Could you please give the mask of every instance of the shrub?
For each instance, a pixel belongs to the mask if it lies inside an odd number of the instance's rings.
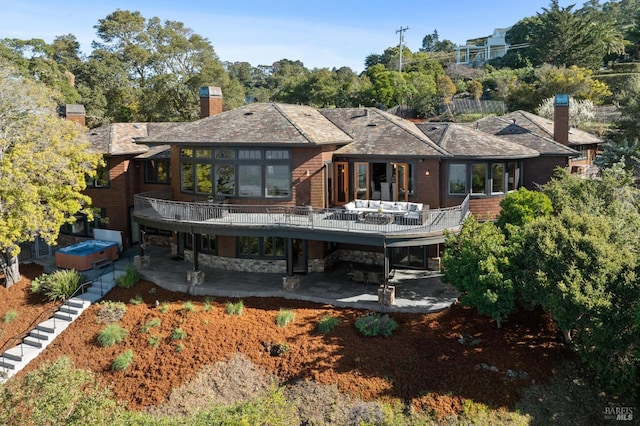
[[[226,312],[228,315],[232,315],[241,316],[243,312],[244,306],[243,302],[244,301],[240,300],[239,301],[235,303],[229,302],[226,303]]]
[[[175,350],[177,353],[181,353],[183,351],[184,347],[183,345],[179,344],[177,346],[176,344]]]
[[[276,317],[276,324],[280,327],[285,327],[295,319],[295,315],[293,311],[287,309],[281,308]]]
[[[327,315],[324,315],[320,320],[317,325],[316,329],[318,333],[325,334],[329,332],[335,328],[340,322],[338,318]]]
[[[135,306],[142,304],[144,302],[142,296],[139,294],[137,294],[134,298],[130,299],[129,303]]]
[[[82,274],[75,270],[57,270],[49,274],[43,274],[32,281],[31,286],[32,292],[43,294],[47,299],[51,301],[68,299],[80,286],[86,279]]]
[[[188,300],[182,304],[182,310],[188,312],[193,312],[195,311],[195,307],[192,301]]]
[[[128,331],[117,324],[109,324],[102,330],[98,333],[97,340],[101,347],[106,347],[122,342],[127,335]]]
[[[377,313],[371,313],[358,317],[355,322],[355,326],[363,335],[371,337],[372,336],[382,336],[386,337],[390,336],[397,327],[397,323],[386,314],[384,316]]]
[[[158,308],[158,310],[162,313],[166,313],[169,311],[170,307],[170,303],[165,301],[166,302],[162,302]]]
[[[133,264],[129,264],[124,274],[120,276],[117,280],[117,285],[126,288],[131,288],[139,282],[139,276],[138,272],[136,268]]]
[[[15,320],[18,316],[19,315],[17,311],[13,310],[9,310],[3,315],[3,319],[2,320],[4,324],[9,323]]]
[[[210,298],[208,297],[204,299],[203,306],[203,312],[210,312],[213,308],[212,302]]]
[[[111,323],[119,321],[126,313],[126,306],[123,302],[109,301],[100,302],[101,307],[97,315],[97,319],[99,323]]]
[[[156,348],[159,346],[160,342],[161,341],[160,336],[154,335],[152,335],[148,337],[147,341],[150,347]]]
[[[161,323],[160,319],[158,318],[154,318],[145,323],[141,329],[141,332],[146,333],[148,333],[150,328],[159,326]]]
[[[120,371],[124,370],[128,368],[132,365],[134,358],[133,352],[130,348],[116,357],[112,363],[111,367],[112,371]]]
[[[172,332],[170,336],[171,339],[174,340],[181,340],[185,338],[186,338],[186,332],[180,328],[175,328]]]

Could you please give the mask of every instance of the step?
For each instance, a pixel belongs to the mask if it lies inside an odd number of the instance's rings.
[[[23,345],[21,344],[4,352],[3,357],[7,359],[20,362],[24,359],[30,359],[39,352],[39,349],[35,347],[27,345]]]
[[[0,369],[8,369],[13,370],[17,367],[7,359],[0,357]],[[0,375],[2,372],[2,370],[0,370]]]
[[[83,295],[75,297],[73,297],[67,300],[65,304],[73,308],[80,308],[80,309],[88,307],[93,301]]]
[[[30,336],[37,340],[50,340],[48,339],[55,337],[50,333],[42,330],[38,330],[37,328],[29,332],[29,337]]]
[[[54,313],[54,317],[58,320],[66,321],[68,322],[72,322],[77,316],[76,314],[72,314],[59,311],[58,311]]]
[[[22,343],[26,345],[32,346],[37,348],[41,348],[43,347],[43,343],[42,341],[31,336],[28,336],[24,338]]]
[[[76,315],[76,317],[79,313],[79,309],[75,308],[69,306],[65,303],[59,307],[58,312],[59,312],[72,315]]]
[[[52,318],[41,323],[36,326],[36,329],[40,331],[55,334],[60,331],[66,328],[71,322],[68,318],[68,315],[64,318]]]

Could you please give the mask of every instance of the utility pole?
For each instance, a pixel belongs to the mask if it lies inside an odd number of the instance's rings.
[[[398,69],[401,74],[402,71],[402,58],[403,48],[404,36],[404,32],[410,28],[408,27],[404,27],[404,29],[401,25],[401,28],[397,30],[396,29],[396,33],[399,33],[399,64]]]

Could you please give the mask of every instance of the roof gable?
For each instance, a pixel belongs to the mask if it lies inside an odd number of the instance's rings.
[[[397,156],[448,157],[449,153],[434,143],[411,122],[375,108],[337,108],[333,109],[323,109],[319,111],[338,127],[352,138],[354,142],[339,149],[335,154],[342,155],[364,155]]]
[[[307,106],[270,103],[255,103],[198,120],[194,122],[185,123],[159,135],[145,139],[144,143],[196,144],[200,143],[213,144],[223,143],[246,144],[276,144],[299,145],[344,144],[352,142],[350,137],[335,126],[315,109]]]

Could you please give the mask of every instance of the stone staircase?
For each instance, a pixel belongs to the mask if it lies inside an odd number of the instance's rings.
[[[116,285],[118,277],[125,273],[116,269],[109,273],[102,275],[91,281],[91,285],[85,287],[85,292],[74,296],[65,301],[52,316],[36,325],[34,329],[28,332],[20,344],[7,350],[0,355],[0,382],[4,382],[24,368],[29,362],[37,357],[48,345],[92,304],[102,299],[106,293]]]

